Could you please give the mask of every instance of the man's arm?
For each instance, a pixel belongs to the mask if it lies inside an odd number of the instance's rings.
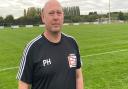
[[[83,83],[83,77],[81,68],[79,69],[77,69],[76,72],[76,89],[84,89],[83,86],[84,88]]]
[[[30,89],[30,84],[24,83],[26,82],[19,81],[18,84],[18,89]]]

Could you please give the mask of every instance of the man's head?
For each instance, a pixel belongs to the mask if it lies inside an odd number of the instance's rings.
[[[42,12],[41,17],[43,22],[45,23],[46,29],[47,30],[51,32],[56,32],[54,33],[59,32],[60,32],[61,29],[63,24],[64,16],[62,7],[58,1],[56,0],[49,0],[45,5]]]

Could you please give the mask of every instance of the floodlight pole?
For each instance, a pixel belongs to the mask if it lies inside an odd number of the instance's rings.
[[[110,0],[109,1],[109,25],[111,22],[111,4]]]

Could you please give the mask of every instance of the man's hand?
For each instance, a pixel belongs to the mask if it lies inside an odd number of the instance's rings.
[[[79,69],[77,69],[76,72],[76,89],[84,89],[83,86],[84,88],[83,83],[83,77],[81,68]]]
[[[30,84],[25,83],[25,82],[19,81],[18,88],[19,89],[30,89]]]

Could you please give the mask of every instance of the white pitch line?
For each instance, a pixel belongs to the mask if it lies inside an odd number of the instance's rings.
[[[124,49],[122,50],[112,51],[100,53],[93,54],[82,56],[80,57],[88,57],[100,55],[110,54],[115,53],[128,51],[128,49]]]
[[[0,73],[1,72],[9,70],[16,69],[19,67],[17,65],[16,67],[12,67],[0,69]]]
[[[82,58],[87,57],[95,56],[99,55],[110,54],[115,53],[128,51],[128,49],[124,49],[122,50],[112,51],[100,53],[93,54],[84,56],[81,56]],[[17,65],[16,67],[12,67],[0,69],[0,73],[1,72],[9,70],[17,69],[18,67]]]

